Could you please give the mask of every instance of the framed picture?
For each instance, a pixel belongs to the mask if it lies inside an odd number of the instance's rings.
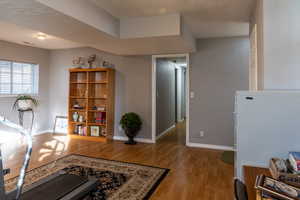
[[[285,183],[278,181],[272,178],[262,175],[257,177],[255,188],[262,191],[262,193],[266,195],[267,196],[280,199],[287,200],[300,200],[300,189],[294,187]]]
[[[67,134],[68,130],[68,118],[65,116],[56,116],[55,119],[53,131],[53,133],[66,134]]]
[[[90,132],[91,136],[98,137],[100,136],[100,127],[98,126],[90,126]]]

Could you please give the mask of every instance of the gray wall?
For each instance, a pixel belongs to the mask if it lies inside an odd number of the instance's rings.
[[[3,41],[0,41],[0,59],[23,62],[34,63],[39,64],[39,93],[37,98],[40,102],[40,104],[36,111],[36,119],[33,130],[33,134],[48,130],[49,127],[48,118],[49,107],[48,96],[49,87],[48,89],[49,67],[49,51],[37,48],[29,47],[21,45],[11,43]],[[0,114],[5,116],[9,119],[17,122],[17,111],[12,112],[12,105],[16,97],[0,97]],[[26,115],[24,120],[30,120]]]
[[[49,81],[50,89],[50,122],[52,123],[56,115],[67,115],[68,99],[68,81],[69,77],[68,70],[71,67],[72,61],[76,56],[88,56],[92,54],[97,54],[97,56],[114,64],[116,69],[116,82],[115,105],[115,135],[120,136],[125,136],[119,128],[119,122],[122,115],[127,112],[135,112],[139,114],[143,121],[143,128],[137,137],[140,138],[151,138],[151,57],[129,57],[115,56],[111,54],[105,53],[92,48],[75,48],[77,49],[57,50],[51,51],[50,56],[50,71],[49,75],[50,79]]]
[[[157,58],[157,78],[156,85],[157,83],[156,90],[157,88],[156,107],[156,116],[157,128],[156,135],[158,136],[159,135],[168,129],[175,124],[175,97],[176,99],[175,92],[175,66],[172,62],[167,59],[163,58],[159,58],[158,60]]]
[[[233,146],[234,136],[233,115],[235,98],[234,97],[237,90],[248,90],[249,49],[249,39],[245,37],[236,37],[238,38],[216,39],[198,40],[198,51],[192,54],[190,60],[191,64],[190,75],[190,90],[195,92],[195,98],[190,99],[190,142],[197,143],[219,145]],[[200,133],[201,129],[205,132],[204,137],[200,137]]]
[[[37,63],[40,65],[40,78],[39,97],[41,104],[38,110],[36,130],[41,131],[51,128],[56,115],[67,115],[68,79],[68,68],[71,67],[72,59],[77,56],[87,56],[95,53],[101,57],[115,64],[116,68],[116,76],[115,135],[124,136],[118,125],[121,115],[126,112],[132,111],[140,114],[144,122],[143,129],[138,137],[141,138],[151,138],[151,58],[139,56],[137,57],[128,57],[116,56],[99,51],[92,48],[78,48],[74,49],[49,51],[5,42],[0,42],[0,59],[5,59]],[[220,145],[233,145],[233,118],[234,92],[237,90],[248,90],[248,66],[249,42],[247,38],[228,38],[226,39],[211,39],[198,41],[198,52],[191,54],[191,68],[190,75],[191,91],[195,91],[195,98],[190,101],[190,141],[200,143]],[[12,98],[0,98],[0,111],[10,118],[16,120],[16,113],[11,113]],[[205,136],[200,138],[200,130],[205,130]]]

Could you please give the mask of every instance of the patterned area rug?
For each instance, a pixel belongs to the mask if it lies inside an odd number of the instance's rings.
[[[84,198],[84,200],[144,200],[149,198],[156,188],[167,174],[169,170],[161,168],[130,163],[121,162],[95,158],[78,155],[70,155],[57,160],[56,161],[32,170],[27,173],[25,183],[25,188],[38,181],[62,170],[63,170],[70,174],[81,175],[96,177],[100,184],[94,191]],[[5,183],[7,191],[12,191],[16,185],[17,177],[9,179]]]

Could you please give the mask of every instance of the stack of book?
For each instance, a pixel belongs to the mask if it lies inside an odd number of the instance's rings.
[[[95,121],[96,123],[100,123],[105,124],[106,122],[106,113],[104,112],[101,112],[97,113],[97,115]]]
[[[87,128],[81,125],[76,125],[74,132],[74,133],[79,135],[82,136],[87,136]]]
[[[289,152],[289,159],[288,159],[290,164],[292,168],[294,173],[300,174],[300,152]]]

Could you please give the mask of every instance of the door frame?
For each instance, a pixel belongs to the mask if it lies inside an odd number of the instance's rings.
[[[186,145],[190,144],[189,143],[189,118],[190,120],[189,114],[190,98],[189,100],[190,88],[190,60],[188,52],[183,54],[175,54],[157,55],[153,55],[152,58],[152,139],[151,139],[154,144],[157,140],[156,131],[156,84],[157,78],[156,74],[157,70],[156,61],[159,58],[167,58],[182,57],[186,57],[186,61],[187,65],[186,70],[186,97],[185,95],[186,101]]]

